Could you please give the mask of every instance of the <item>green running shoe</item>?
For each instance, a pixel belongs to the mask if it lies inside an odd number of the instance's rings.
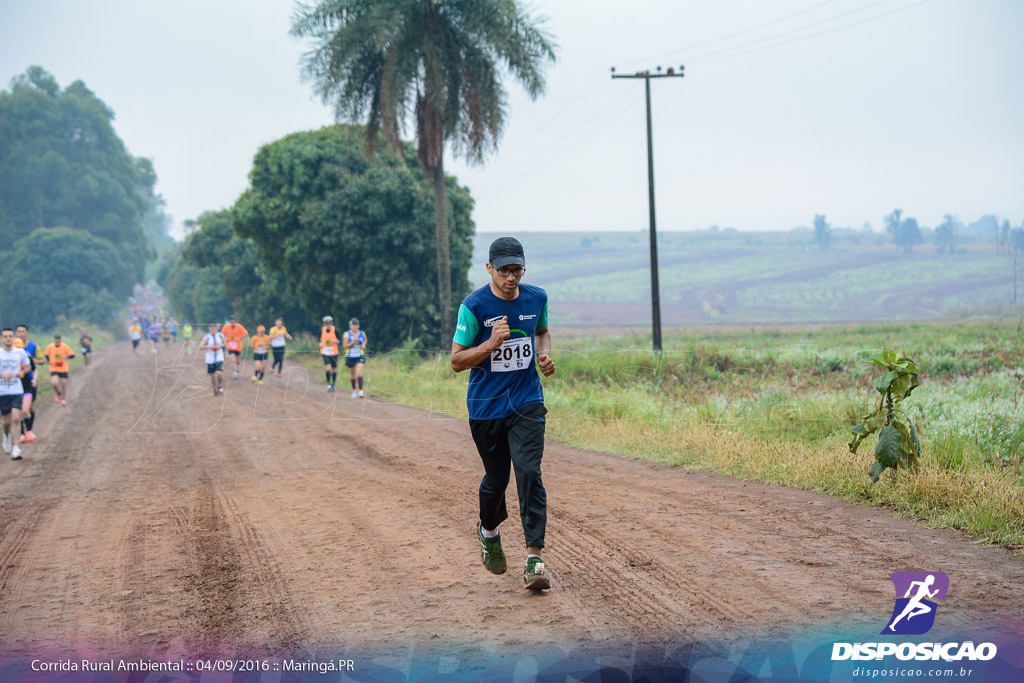
[[[550,580],[545,574],[545,570],[543,561],[540,557],[531,555],[527,559],[524,574],[524,588],[536,591],[550,589]]]
[[[500,535],[490,539],[485,537],[482,532],[482,523],[478,522],[478,535],[481,545],[481,552],[482,562],[487,570],[495,574],[504,574],[507,569],[506,559],[501,546]]]

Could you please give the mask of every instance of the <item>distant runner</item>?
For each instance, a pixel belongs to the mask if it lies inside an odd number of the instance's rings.
[[[147,326],[146,332],[151,344],[153,353],[157,353],[158,341],[162,330],[160,323],[155,321]]]
[[[323,324],[320,336],[320,350],[324,363],[325,373],[327,381],[327,391],[332,392],[336,391],[337,364],[338,346],[337,345],[338,339],[332,316],[325,316],[322,320]]]
[[[363,372],[365,361],[364,351],[367,341],[365,333],[359,329],[359,319],[353,318],[349,322],[349,329],[342,335],[342,343],[345,350],[345,361],[350,373],[350,378],[352,389],[352,399],[365,397],[363,389],[364,385]]]
[[[87,369],[91,369],[91,357],[93,340],[88,334],[87,332],[83,331],[79,341],[80,342],[81,352],[83,357],[84,365]]]
[[[254,369],[253,382],[258,382],[258,385],[262,385],[267,356],[269,352],[271,339],[266,333],[266,328],[262,325],[258,325],[256,334],[251,338],[251,346],[253,350]]]
[[[182,330],[184,344],[186,353],[191,355],[193,351],[192,344],[193,328],[187,320],[183,325]]]
[[[142,336],[142,327],[137,320],[133,320],[128,328],[128,335],[132,343],[133,354],[138,355],[137,349]]]
[[[5,326],[0,333],[0,403],[0,414],[3,420],[2,450],[11,456],[12,460],[22,459],[19,443],[14,438],[17,429],[14,425],[20,425],[23,393],[22,377],[31,369],[31,363],[24,349],[14,347],[14,329]]]
[[[233,378],[238,380],[239,376],[241,355],[243,348],[243,338],[249,334],[245,327],[237,323],[236,317],[233,315],[229,317],[229,324],[222,329],[222,332],[226,341],[226,348],[229,355],[234,357],[234,373]]]
[[[480,516],[477,532],[483,564],[491,573],[504,574],[507,566],[497,526],[508,517],[505,500],[511,465],[515,471],[521,518],[528,552],[523,578],[526,589],[539,590],[551,588],[541,555],[545,537],[547,502],[541,475],[546,411],[538,369],[547,377],[556,371],[550,356],[551,340],[548,325],[547,293],[541,288],[519,283],[525,272],[525,255],[521,244],[515,238],[502,237],[490,244],[487,269],[492,281],[469,295],[461,304],[451,354],[451,367],[456,373],[471,368],[467,396],[471,432],[486,471],[479,488]]]
[[[34,432],[35,404],[38,391],[38,382],[37,367],[47,362],[40,347],[34,342],[28,340],[28,327],[24,324],[19,324],[15,329],[14,347],[24,349],[30,361],[30,371],[22,377],[23,398],[21,410],[21,432],[20,443],[32,442],[36,440]]]
[[[51,384],[55,393],[55,402],[67,407],[67,388],[69,373],[69,359],[74,357],[73,349],[62,340],[61,334],[54,334],[54,341],[47,346],[43,353],[47,358],[49,363]]]
[[[172,340],[171,331],[171,325],[166,318],[162,318],[160,326],[161,328],[161,337],[166,346],[169,346]]]
[[[291,341],[292,337],[287,331],[282,318],[275,319],[275,325],[271,327],[269,334],[271,341],[271,349],[273,353],[273,358],[272,371],[276,366],[278,378],[282,377],[283,371],[283,362],[285,354],[286,344],[286,340]]]
[[[220,331],[218,323],[209,323],[209,333],[204,337],[199,346],[199,350],[206,350],[205,359],[207,367],[207,373],[210,377],[214,397],[223,394],[223,370],[225,337]]]

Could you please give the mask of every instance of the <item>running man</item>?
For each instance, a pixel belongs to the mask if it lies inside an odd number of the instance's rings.
[[[13,328],[5,327],[0,334],[0,396],[0,412],[3,422],[2,448],[4,452],[11,455],[12,460],[21,460],[20,446],[14,436],[16,432],[16,425],[20,425],[23,394],[22,378],[31,369],[31,363],[24,349],[14,347],[15,334]]]
[[[138,319],[133,319],[128,328],[128,335],[131,341],[134,355],[138,355],[137,349],[142,337],[142,326],[139,324]]]
[[[497,526],[508,517],[505,500],[511,464],[515,471],[521,517],[527,548],[524,587],[533,591],[551,588],[541,554],[544,546],[547,500],[541,476],[546,410],[538,369],[547,377],[555,373],[555,365],[550,356],[551,337],[548,328],[547,293],[541,288],[520,283],[526,268],[523,246],[512,237],[502,237],[490,244],[487,269],[492,281],[469,295],[461,304],[451,354],[451,368],[458,373],[470,368],[467,396],[471,433],[486,471],[479,489],[480,520],[477,530],[483,564],[491,573],[504,574],[507,565]]]
[[[161,326],[159,322],[154,321],[146,327],[147,335],[151,343],[153,353],[157,353],[158,342],[161,332]]]
[[[229,318],[229,324],[222,329],[223,335],[226,340],[226,348],[229,355],[234,357],[234,372],[233,379],[239,379],[240,363],[240,359],[243,348],[243,338],[249,334],[245,327],[237,323],[236,317],[232,314]]]
[[[332,392],[336,391],[337,364],[338,346],[337,345],[338,339],[332,316],[325,316],[322,320],[323,325],[320,336],[320,349],[324,364],[328,392]]]
[[[283,370],[283,362],[287,340],[289,341],[293,339],[286,329],[282,318],[276,318],[274,327],[273,325],[269,332],[271,349],[273,353],[272,373],[275,366],[277,369],[277,376],[282,378]]]
[[[41,348],[36,343],[28,340],[28,326],[20,323],[15,329],[14,347],[24,349],[30,361],[30,371],[22,377],[23,397],[21,413],[21,432],[20,443],[32,442],[36,440],[34,433],[35,403],[38,391],[37,366],[47,362]]]
[[[271,338],[266,333],[266,329],[264,325],[257,325],[257,334],[252,337],[251,344],[253,351],[254,369],[253,382],[258,382],[258,385],[262,385],[266,361],[270,346]]]
[[[69,359],[74,357],[73,349],[62,340],[61,334],[54,334],[54,341],[47,346],[43,353],[47,357],[50,369],[50,375],[51,383],[55,393],[55,402],[67,407],[67,387],[69,372]]]
[[[207,367],[207,373],[210,377],[214,397],[223,394],[223,372],[225,337],[219,330],[219,324],[210,322],[208,334],[204,336],[199,346],[199,350],[206,350],[205,359]]]
[[[342,343],[345,350],[345,363],[350,372],[350,378],[352,389],[352,399],[365,397],[363,373],[365,358],[364,352],[367,340],[364,332],[359,329],[360,322],[356,317],[349,320],[349,329],[342,335]]]
[[[188,321],[185,321],[182,328],[182,331],[186,354],[191,355],[193,351],[192,346],[192,342],[193,328]]]
[[[903,597],[910,598],[901,614],[895,618],[888,628],[891,631],[895,631],[894,626],[905,616],[908,621],[914,617],[931,612],[932,608],[921,601],[925,598],[933,598],[939,591],[938,587],[933,591],[927,590],[935,583],[935,575],[929,574],[924,581],[917,581],[911,582],[906,593]],[[917,592],[911,599],[910,595],[916,585],[918,588]]]
[[[84,365],[87,369],[91,369],[91,363],[90,361],[91,357],[93,340],[88,334],[87,332],[83,331],[79,341],[80,341],[81,352],[83,357]]]
[[[169,346],[171,342],[171,326],[169,322],[166,318],[161,318],[161,337],[166,346]]]

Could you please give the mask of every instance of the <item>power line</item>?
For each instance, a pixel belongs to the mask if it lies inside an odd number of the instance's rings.
[[[676,55],[684,51],[694,49],[719,42],[767,26],[771,25],[813,10],[832,3],[838,0],[825,0],[802,10],[785,15],[769,21],[765,22],[731,33],[699,43],[674,49],[669,52],[662,53],[641,59],[628,62],[624,66],[641,63],[647,63],[653,60],[661,59],[667,56]]]
[[[565,106],[534,129],[522,139],[515,144],[508,148],[502,149],[502,160],[507,159],[528,144],[534,142],[536,135],[554,121],[580,101],[582,97],[595,87],[599,83],[603,80],[603,77],[599,77],[587,86],[571,99]],[[468,173],[469,179],[483,175],[481,171]]]
[[[600,82],[604,80],[603,77],[599,77],[576,96],[566,105],[543,123],[528,134],[525,140],[520,142],[503,152],[506,155],[513,153],[516,149],[520,148],[525,142],[532,139],[549,124],[560,116],[573,106],[588,92]]]
[[[546,161],[545,157],[565,144],[571,141],[578,135],[584,132],[588,125],[605,114],[616,104],[628,98],[630,94],[626,92],[614,99],[577,127],[575,131],[549,147],[538,156],[517,165],[483,182],[474,189],[481,190],[526,167],[534,167]],[[581,140],[586,140],[591,133],[587,133]],[[617,113],[609,122],[618,116]],[[567,149],[572,149],[575,144]]]
[[[570,152],[585,142],[589,142],[594,135],[614,122],[627,112],[630,111],[639,99],[633,99],[623,108],[615,113],[614,115],[592,131],[558,154],[552,157],[542,160],[545,165],[563,157]],[[484,183],[488,188],[475,195],[477,198],[490,195],[531,175],[535,172],[535,168],[531,168],[530,170],[500,184],[495,187],[493,182]]]
[[[774,34],[728,47],[717,48],[709,53],[694,56],[687,53],[685,61],[691,64],[710,56],[743,49],[800,32],[818,25],[828,23],[847,16],[861,12],[872,7],[890,1],[888,0],[873,0],[873,1],[846,11],[778,32]],[[680,50],[665,54],[681,55],[683,51],[693,48],[681,48]],[[718,41],[708,41],[706,44]]]
[[[687,60],[690,61],[721,53],[735,51],[800,32],[818,25],[828,23],[847,16],[861,12],[875,6],[890,1],[888,0],[873,0],[873,1],[842,13],[821,19],[774,34],[760,38],[741,44],[730,47],[719,48],[709,53],[693,56]]]
[[[743,49],[737,52],[723,51],[696,57],[688,61],[688,64],[706,63],[761,51],[798,42],[830,33],[891,15],[931,2],[933,0],[919,0],[919,1],[891,11],[875,15],[810,34],[771,44],[749,49]]]

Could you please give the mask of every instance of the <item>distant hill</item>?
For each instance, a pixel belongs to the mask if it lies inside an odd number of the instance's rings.
[[[1013,298],[1013,259],[996,254],[989,240],[964,235],[955,254],[941,254],[931,245],[919,245],[911,255],[898,252],[887,234],[858,232],[836,234],[831,250],[821,253],[812,235],[801,233],[723,233],[696,232],[660,234],[659,255],[663,324],[820,322],[940,318],[957,308],[1010,303]],[[646,231],[629,233],[559,233],[523,232],[516,235],[525,245],[528,268],[524,281],[544,287],[549,292],[552,317],[563,324],[603,326],[647,325],[651,319],[649,249]],[[487,282],[487,247],[498,234],[477,234],[470,279],[477,287]],[[1024,280],[1021,276],[1020,297],[1024,301]]]

